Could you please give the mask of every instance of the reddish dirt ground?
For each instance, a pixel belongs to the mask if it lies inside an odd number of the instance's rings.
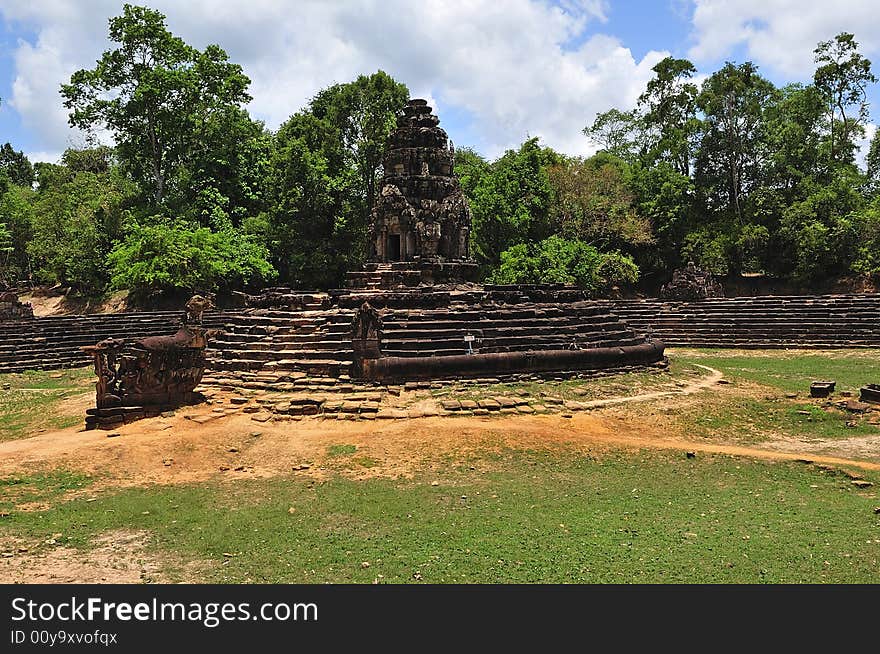
[[[0,443],[0,476],[20,471],[62,467],[96,475],[98,487],[108,487],[193,482],[223,478],[271,477],[295,471],[318,478],[337,471],[356,478],[374,476],[407,477],[445,455],[463,459],[472,453],[506,447],[516,449],[567,449],[598,451],[614,448],[636,449],[655,448],[746,456],[761,459],[794,460],[806,458],[822,463],[880,470],[880,436],[817,444],[781,439],[751,446],[697,440],[672,427],[666,416],[676,407],[698,402],[703,391],[711,385],[714,393],[742,392],[716,384],[721,374],[711,369],[707,376],[674,393],[648,393],[639,397],[596,401],[594,409],[570,414],[438,417],[397,420],[361,420],[313,419],[255,422],[252,414],[231,414],[200,425],[186,416],[212,415],[210,405],[179,410],[175,416],[138,421],[111,432],[70,429],[49,431],[24,439]],[[331,457],[327,449],[334,445],[356,446],[356,457]],[[358,465],[358,461],[368,460],[370,465]]]
[[[377,420],[308,419],[258,422],[254,414],[234,413],[201,424],[189,418],[216,415],[209,404],[181,409],[172,417],[143,420],[112,431],[84,431],[80,427],[44,432],[28,438],[0,443],[0,477],[56,467],[94,474],[96,483],[74,494],[88,497],[103,488],[269,477],[294,473],[320,479],[334,473],[360,479],[375,476],[403,477],[448,466],[450,460],[463,460],[506,448],[589,452],[597,457],[610,450],[653,448],[695,453],[734,455],[767,460],[805,460],[837,467],[880,470],[880,435],[820,443],[778,438],[751,447],[699,439],[683,432],[672,416],[678,411],[706,401],[707,394],[747,394],[748,389],[717,384],[722,374],[709,368],[706,375],[681,389],[589,402],[590,410],[546,415],[505,415]],[[166,581],[163,569],[176,568],[176,580],[197,581],[207,563],[171,561],[152,547],[149,533],[120,531],[100,536],[87,551],[0,538],[0,583],[128,583]],[[69,409],[83,410],[91,401],[91,395],[71,397]],[[333,445],[356,446],[351,456],[331,456]],[[46,507],[19,507],[34,510]]]

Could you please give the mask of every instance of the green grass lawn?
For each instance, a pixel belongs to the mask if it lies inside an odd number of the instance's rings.
[[[673,351],[672,356],[681,361],[700,363],[723,371],[728,379],[735,381],[749,381],[787,393],[797,393],[802,397],[809,397],[809,386],[812,381],[822,380],[837,381],[836,392],[849,391],[857,394],[858,389],[868,383],[880,383],[880,350],[863,349],[824,351],[794,350],[762,350],[743,355],[741,350],[731,356],[728,351],[717,349],[682,349]]]
[[[93,390],[94,373],[91,366],[81,368],[58,371],[28,371],[20,373],[0,374],[0,442],[29,436],[40,429],[58,429],[72,426],[84,421],[82,411],[71,411],[63,409],[63,401],[73,396]]]
[[[880,569],[880,517],[873,512],[879,501],[875,488],[857,489],[846,475],[804,464],[761,462],[725,456],[698,456],[695,460],[667,452],[618,453],[600,459],[571,453],[508,452],[484,455],[448,468],[442,475],[421,474],[409,481],[378,479],[355,481],[338,476],[321,484],[300,476],[232,483],[134,489],[100,493],[97,500],[75,499],[41,512],[12,511],[0,521],[0,536],[11,535],[41,542],[51,536],[60,545],[87,547],[93,537],[112,529],[148,530],[155,546],[178,561],[208,561],[205,582],[379,582],[724,583],[876,583]],[[59,494],[45,475],[30,484],[39,484],[48,498]],[[71,476],[62,474],[56,482],[69,488]]]
[[[681,366],[698,363],[720,370],[734,386],[749,386],[748,392],[740,395],[707,397],[705,402],[678,414],[680,424],[690,433],[704,437],[750,443],[759,442],[782,435],[806,440],[825,439],[838,439],[880,434],[880,426],[868,422],[873,416],[848,412],[838,402],[858,398],[858,388],[880,378],[880,352],[873,350],[844,350],[825,352],[758,351],[751,355],[729,354],[723,350],[687,350],[673,351],[672,356]],[[815,380],[833,380],[837,382],[835,393],[828,399],[810,398],[809,385]],[[850,392],[850,398],[842,396],[841,391]]]
[[[253,480],[89,491],[93,479],[71,471],[30,472],[0,479],[0,538],[23,539],[36,554],[43,548],[68,546],[87,550],[99,536],[116,530],[147,531],[169,579],[191,579],[191,561],[199,565],[199,581],[312,583],[335,582],[441,583],[458,582],[638,583],[876,583],[880,576],[880,525],[878,485],[858,489],[847,474],[813,465],[705,455],[688,460],[682,453],[664,451],[608,453],[598,458],[573,451],[477,451],[464,460],[443,458],[414,471],[413,479],[350,479],[344,471],[368,468],[378,462],[361,455],[355,446],[342,444],[327,447],[329,478],[319,482],[304,474]],[[879,433],[879,427],[807,395],[811,379],[835,379],[843,391],[880,378],[880,360],[870,352],[728,354],[722,351],[673,351],[673,375],[624,376],[562,384],[563,392],[597,388],[625,391],[681,381],[679,375],[698,377],[696,363],[720,369],[732,384],[722,393],[703,393],[699,401],[673,410],[672,418],[692,433],[721,440],[759,440],[783,433],[807,440]],[[41,372],[14,379],[14,391],[45,387],[55,398],[14,421],[43,420],[53,403],[85,387],[90,371],[81,369],[54,380]],[[23,430],[4,412],[2,422],[4,438]],[[9,405],[8,392],[3,401],[17,412],[30,405],[21,398]],[[880,473],[868,472],[866,480],[880,485]],[[497,392],[516,392],[516,385]]]

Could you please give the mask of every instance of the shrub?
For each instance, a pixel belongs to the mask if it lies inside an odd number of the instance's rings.
[[[126,288],[139,295],[172,290],[209,291],[242,287],[258,281],[272,279],[276,272],[268,262],[268,250],[251,237],[233,228],[217,231],[177,221],[169,221],[158,218],[154,224],[134,224],[129,226],[126,236],[113,250],[108,258],[114,288]]]
[[[613,286],[633,283],[638,280],[639,270],[632,258],[619,252],[602,253],[593,246],[578,240],[569,240],[555,235],[536,244],[520,244],[507,249],[501,255],[501,263],[488,279],[492,283],[508,284],[559,283],[574,285],[593,293],[607,290]]]

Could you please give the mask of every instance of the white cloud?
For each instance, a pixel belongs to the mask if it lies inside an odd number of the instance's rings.
[[[698,62],[710,62],[729,56],[736,47],[744,47],[747,57],[782,74],[800,79],[810,79],[815,68],[813,51],[819,41],[829,40],[842,31],[854,33],[864,55],[880,54],[880,24],[877,0],[834,0],[831,4],[826,0],[694,0],[693,24],[695,44],[689,51],[689,57]]]
[[[62,151],[31,151],[26,153],[26,155],[31,163],[36,163],[40,162],[45,163],[59,163],[63,153]]]
[[[863,139],[859,139],[856,145],[858,149],[856,156],[856,163],[864,170],[866,167],[866,160],[870,147],[871,142],[877,132],[878,126],[873,123],[868,123],[865,127],[865,135]]]
[[[520,143],[527,135],[541,136],[546,144],[569,153],[587,153],[590,145],[579,131],[599,113],[613,106],[630,109],[651,75],[650,68],[668,53],[650,51],[639,62],[617,39],[596,34],[578,46],[586,27],[606,21],[607,0],[561,0],[556,6],[542,0],[424,0],[414,3],[403,0],[349,0],[345,2],[253,0],[246,3],[212,0],[153,0],[150,5],[166,14],[170,30],[198,48],[218,42],[252,79],[250,112],[274,128],[302,106],[321,88],[381,69],[408,85],[414,96],[433,98],[444,127],[444,108],[472,116],[473,124],[462,130],[483,140],[459,145],[472,145],[491,157]],[[63,149],[70,136],[58,89],[75,69],[92,66],[107,44],[107,19],[121,12],[119,2],[104,0],[77,2],[70,0],[0,0],[0,15],[8,22],[25,25],[39,36],[34,43],[21,42],[15,55],[16,75],[11,103],[31,130],[38,133],[44,150]]]

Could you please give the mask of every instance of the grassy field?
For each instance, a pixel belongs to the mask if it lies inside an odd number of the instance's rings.
[[[673,355],[680,366],[697,363],[721,370],[727,379],[744,391],[731,397],[711,397],[699,406],[679,412],[679,422],[688,426],[690,432],[701,437],[748,443],[760,442],[781,436],[796,437],[803,439],[841,439],[880,433],[875,417],[849,412],[842,406],[848,399],[858,399],[860,386],[880,380],[880,354],[875,350],[842,350],[831,352],[789,351],[761,351],[750,353],[708,350],[677,350]],[[830,399],[810,398],[809,385],[815,380],[836,380],[836,392]],[[849,398],[842,396],[841,392],[851,393]]]
[[[354,479],[346,470],[370,468],[376,462],[353,445],[335,444],[326,447],[328,476],[322,480],[300,473],[260,479],[118,488],[76,471],[63,469],[29,470],[0,479],[0,543],[26,543],[31,557],[65,546],[86,554],[103,535],[124,532],[147,533],[145,554],[160,553],[164,579],[213,582],[358,583],[544,582],[560,583],[876,583],[880,575],[880,471],[860,471],[861,485],[839,467],[704,454],[688,459],[683,451],[602,449],[592,452],[565,446],[536,450],[506,448],[478,450],[423,462],[408,479]],[[877,352],[793,353],[734,353],[706,350],[674,351],[673,376],[623,375],[595,381],[613,389],[656,389],[697,377],[695,363],[719,369],[732,384],[674,409],[668,418],[688,435],[725,442],[760,441],[783,435],[837,439],[880,433],[871,416],[854,416],[826,401],[809,399],[809,381],[834,378],[843,391],[880,379]],[[4,433],[25,434],[29,424],[45,425],[50,406],[82,388],[89,371],[71,371],[59,380],[40,372],[15,378],[16,390],[46,387],[56,398],[30,414],[14,403],[17,428],[4,412]],[[583,397],[584,383],[565,383],[551,392]],[[519,387],[490,390],[514,394]],[[644,410],[635,405],[619,412]]]
[[[833,351],[789,350],[766,350],[750,352],[713,349],[683,349],[674,351],[675,357],[681,361],[695,362],[722,370],[728,378],[734,381],[748,381],[787,393],[797,393],[802,397],[809,397],[810,382],[817,380],[833,380],[837,382],[836,392],[845,391],[855,392],[866,383],[880,383],[880,351],[868,349],[837,350]]]
[[[409,582],[767,583],[876,582],[880,565],[880,518],[873,510],[878,501],[874,489],[858,490],[846,475],[804,464],[759,462],[724,456],[686,458],[680,454],[646,452],[595,457],[559,453],[508,451],[463,462],[439,476],[421,475],[407,482],[384,479],[353,481],[341,476],[320,484],[298,476],[227,484],[132,489],[64,502],[44,512],[14,511],[0,522],[0,532],[32,541],[87,548],[93,537],[111,530],[146,530],[153,534],[152,545],[181,562],[206,561],[205,580],[220,582]],[[15,485],[33,501],[50,500],[71,487],[88,482],[66,473],[21,480]]]
[[[59,429],[75,425],[83,420],[82,409],[70,410],[63,403],[70,398],[94,389],[94,373],[91,367],[60,371],[30,371],[19,373],[0,374],[0,442],[30,435],[41,429]]]

